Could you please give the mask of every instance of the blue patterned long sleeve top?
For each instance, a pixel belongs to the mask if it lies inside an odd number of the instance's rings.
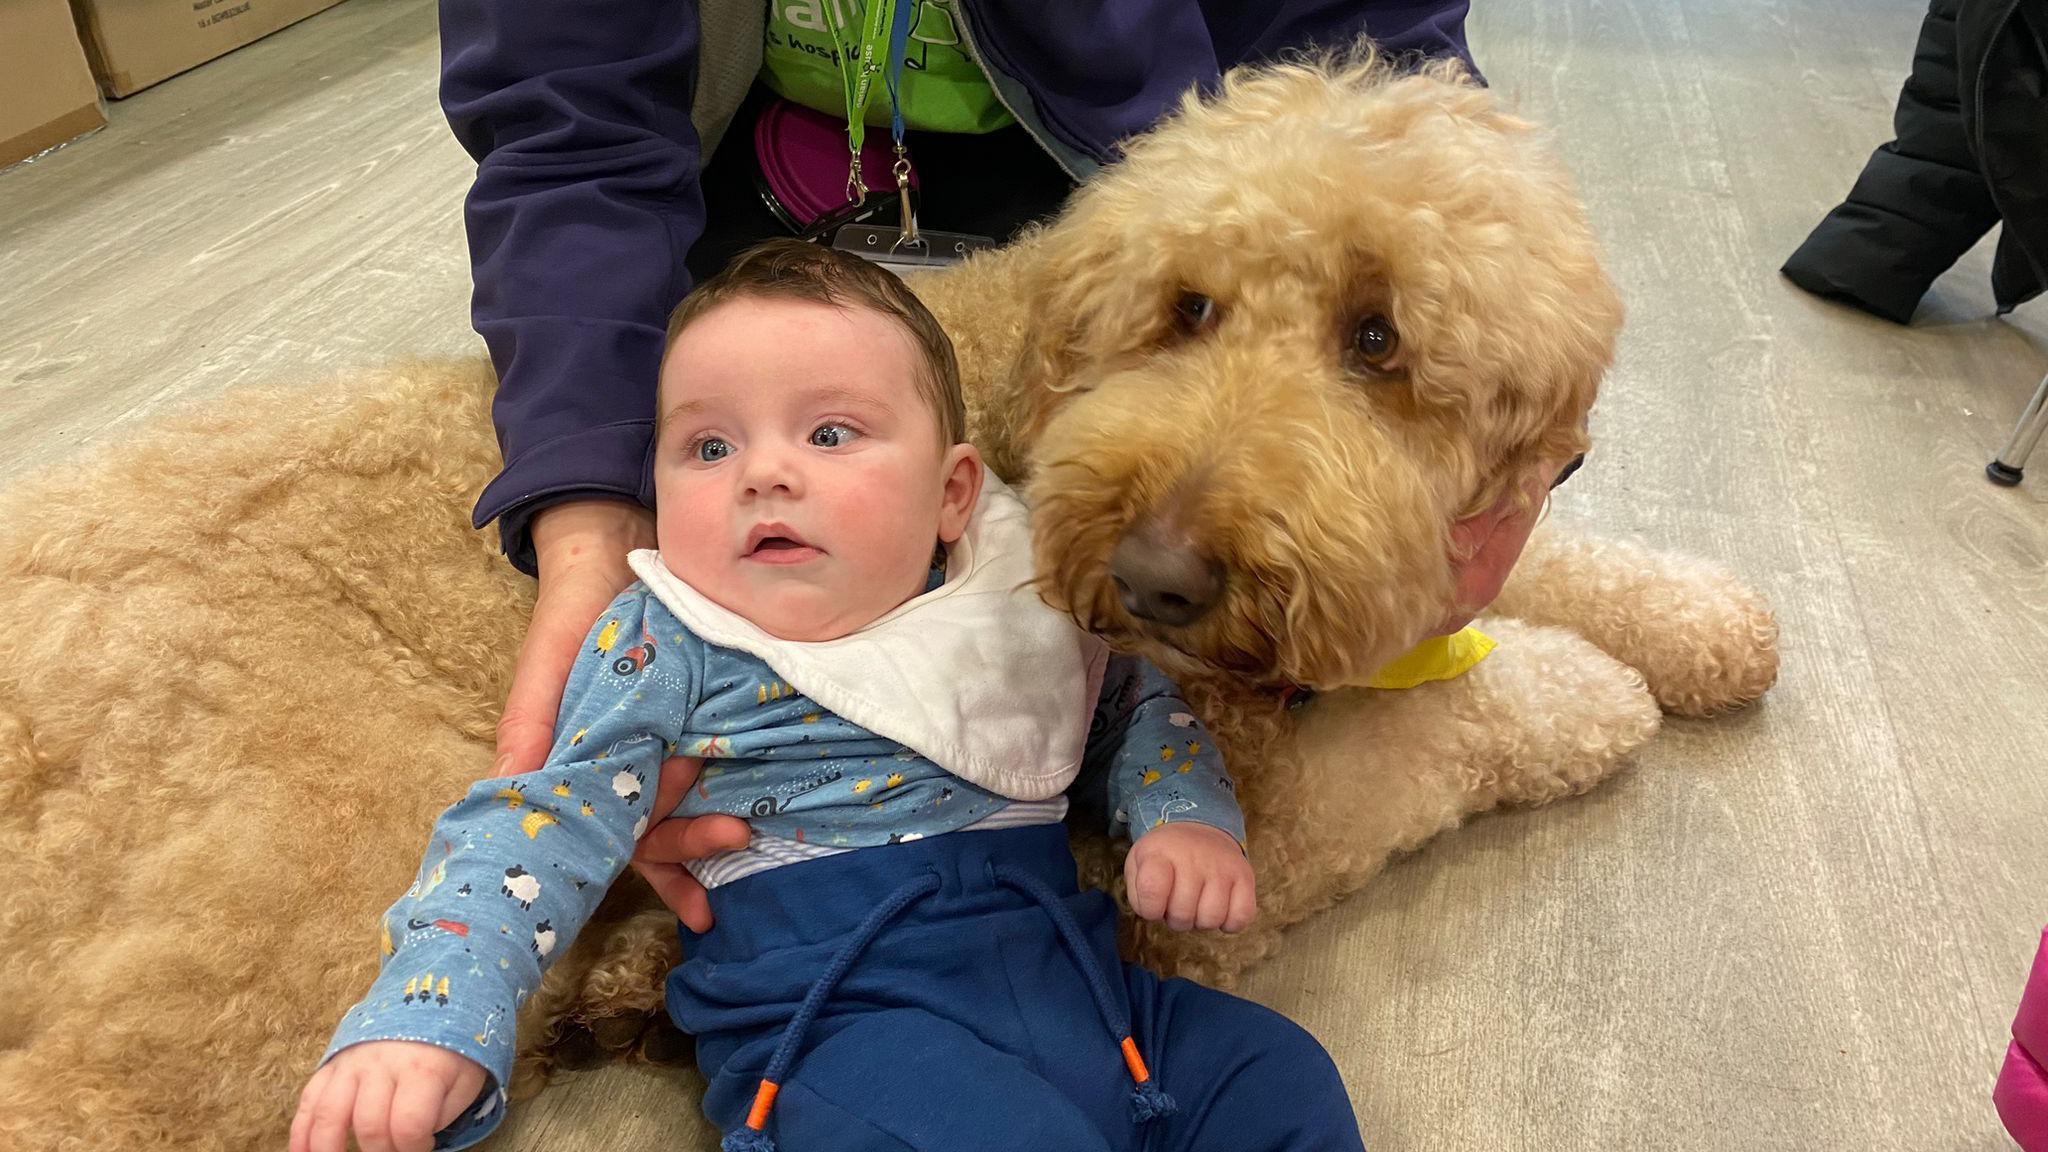
[[[959,778],[906,747],[827,713],[786,684],[758,657],[700,641],[641,583],[619,596],[595,625],[568,680],[552,750],[540,770],[481,781],[438,819],[416,880],[381,921],[382,969],[367,996],[346,1014],[323,1059],[368,1040],[412,1040],[446,1047],[482,1065],[490,1075],[479,1101],[437,1137],[437,1148],[465,1148],[497,1127],[516,1049],[513,1017],[625,867],[650,822],[659,766],[672,754],[704,756],[705,770],[677,814],[729,813],[748,819],[755,836],[752,867],[1000,823],[1058,819],[1066,806],[1020,805]],[[1164,675],[1145,661],[1116,656],[1105,673],[1079,777],[1071,789],[1109,814],[1112,833],[1142,833],[1167,822],[1196,821],[1224,830],[1242,845],[1245,831],[1233,784],[1208,734]]]

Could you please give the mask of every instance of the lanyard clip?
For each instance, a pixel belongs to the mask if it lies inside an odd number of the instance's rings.
[[[905,148],[900,141],[896,145],[896,161],[892,169],[900,199],[899,224],[904,232],[899,243],[921,245],[910,183],[911,168]]]

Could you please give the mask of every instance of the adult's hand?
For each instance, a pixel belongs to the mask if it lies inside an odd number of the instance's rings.
[[[516,775],[539,769],[552,745],[555,725],[567,679],[582,642],[601,613],[633,579],[626,557],[631,550],[655,546],[654,517],[646,508],[622,501],[599,498],[569,501],[541,510],[530,526],[539,572],[539,589],[497,732],[496,776]]]
[[[1453,524],[1450,533],[1450,558],[1454,579],[1454,605],[1433,635],[1448,635],[1465,627],[1500,595],[1541,514],[1549,489],[1567,464],[1563,462],[1544,462],[1524,476],[1520,491],[1510,490],[1487,511]]]
[[[718,852],[741,849],[750,842],[750,828],[743,820],[727,815],[662,818],[643,834],[631,863],[669,909],[689,928],[700,933],[709,931],[713,921],[706,892],[699,881],[685,869],[684,863]],[[675,810],[698,777],[703,761],[694,757],[676,757],[667,761],[661,770],[652,811],[659,817]]]

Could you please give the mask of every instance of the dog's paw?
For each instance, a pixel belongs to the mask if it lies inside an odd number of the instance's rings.
[[[1445,711],[1456,716],[1466,739],[1460,770],[1478,806],[1542,804],[1587,791],[1619,769],[1629,755],[1653,737],[1661,726],[1662,715],[1641,674],[1570,631],[1505,618],[1481,622],[1499,643],[1494,653],[1467,676],[1471,684],[1463,693],[1446,693]]]
[[[1660,706],[1674,715],[1703,718],[1748,705],[1761,697],[1775,682],[1779,673],[1778,625],[1765,597],[1716,567],[1705,566],[1695,575],[1694,600],[1671,620],[1670,643],[1657,646],[1652,667],[1641,668]]]
[[[1569,629],[1641,674],[1651,694],[1667,713],[1692,717],[1708,716],[1750,703],[1772,687],[1778,672],[1777,623],[1764,597],[1717,564],[1626,542],[1551,532],[1537,536],[1493,610],[1500,615]]]

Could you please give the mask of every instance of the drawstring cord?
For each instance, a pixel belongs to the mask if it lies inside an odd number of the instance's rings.
[[[746,1122],[723,1136],[721,1152],[777,1152],[766,1128],[775,1100],[812,1021],[860,956],[887,925],[915,903],[939,891],[942,883],[937,872],[904,885],[870,913],[812,986],[787,1026],[758,1087]],[[1106,1027],[1119,1039],[1119,1048],[1134,1085],[1131,1101],[1132,1122],[1139,1124],[1177,1112],[1177,1103],[1157,1085],[1139,1052],[1127,1018],[1118,1009],[1107,980],[1081,929],[1055,893],[1035,877],[990,863],[991,879],[1030,898],[1049,916],[1089,987]]]
[[[760,1083],[746,1123],[728,1133],[721,1142],[722,1152],[775,1152],[775,1146],[765,1131],[770,1111],[809,1025],[860,955],[887,924],[913,904],[940,890],[940,876],[931,873],[907,884],[873,910],[811,988],[785,1030]]]
[[[1118,1008],[1105,976],[1082,931],[1057,894],[1033,876],[993,864],[991,873],[997,882],[1018,891],[1034,901],[1051,918],[1093,994],[1101,1016],[1112,1035],[1116,1037],[1128,1071],[1134,1083],[1131,1105],[1132,1122],[1140,1124],[1176,1113],[1178,1104],[1157,1085],[1139,1052],[1128,1020]]]

